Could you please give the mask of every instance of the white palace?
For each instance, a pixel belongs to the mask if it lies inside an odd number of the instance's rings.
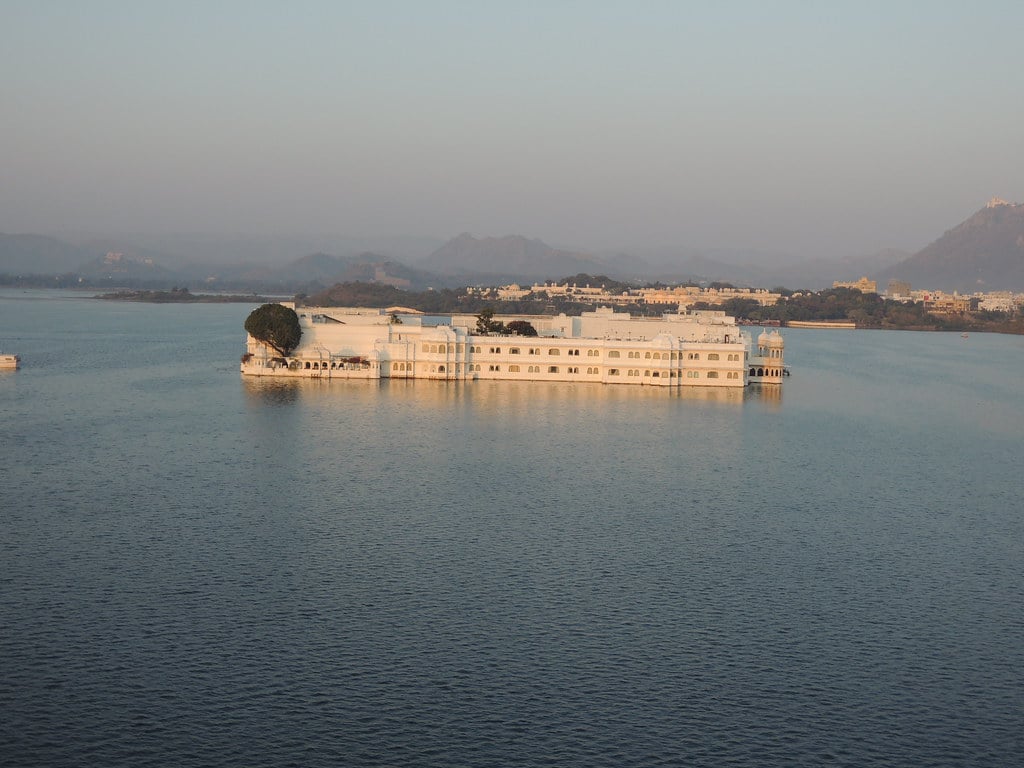
[[[750,383],[780,384],[785,373],[783,336],[776,330],[762,332],[755,341],[722,311],[667,313],[658,318],[640,318],[604,307],[578,316],[494,315],[495,322],[527,321],[538,331],[538,336],[478,334],[476,315],[429,317],[402,308],[378,309],[298,307],[302,337],[299,345],[287,359],[250,335],[240,368],[243,375],[332,379],[387,379],[564,381],[678,387],[743,387]]]

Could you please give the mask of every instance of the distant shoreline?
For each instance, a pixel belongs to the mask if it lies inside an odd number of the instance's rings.
[[[156,290],[124,290],[95,295],[93,298],[105,300],[142,302],[147,303],[266,303],[278,300],[274,298],[250,294],[193,294],[186,289],[173,289],[168,291]]]
[[[790,320],[785,322],[785,327],[798,328],[837,329],[857,329],[857,324],[852,321],[828,320],[805,321],[795,320]]]

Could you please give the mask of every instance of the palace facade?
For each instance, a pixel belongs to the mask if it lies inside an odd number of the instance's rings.
[[[743,387],[750,383],[780,384],[784,373],[784,339],[777,330],[761,332],[756,341],[738,327],[734,319],[721,312],[667,313],[658,318],[642,318],[604,308],[574,316],[495,315],[493,321],[507,324],[516,320],[528,322],[538,333],[538,337],[479,333],[476,315],[430,317],[397,310],[303,307],[296,309],[302,330],[301,344],[286,359],[250,335],[241,366],[242,375],[317,378],[480,380],[565,381],[676,387]]]

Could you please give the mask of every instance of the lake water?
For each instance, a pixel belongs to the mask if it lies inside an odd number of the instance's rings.
[[[406,382],[280,382],[243,380],[238,373],[247,305],[154,305],[97,301],[64,293],[0,291],[0,350],[21,353],[24,369],[0,375],[0,764],[14,766],[1009,766],[1024,761],[1024,519],[1022,501],[1024,338],[1007,336],[855,331],[786,331],[786,358],[794,373],[779,390],[692,394],[600,385]]]

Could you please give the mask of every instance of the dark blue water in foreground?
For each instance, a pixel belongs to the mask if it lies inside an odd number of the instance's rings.
[[[786,354],[794,372],[779,396],[756,391],[705,397],[600,385],[478,383],[252,382],[237,375],[248,305],[168,306],[100,302],[57,293],[0,293],[0,349],[22,353],[24,370],[0,376],[0,764],[12,766],[683,766],[1009,766],[1024,761],[1024,518],[1021,499],[1024,339],[1006,336],[847,331],[789,331]]]

